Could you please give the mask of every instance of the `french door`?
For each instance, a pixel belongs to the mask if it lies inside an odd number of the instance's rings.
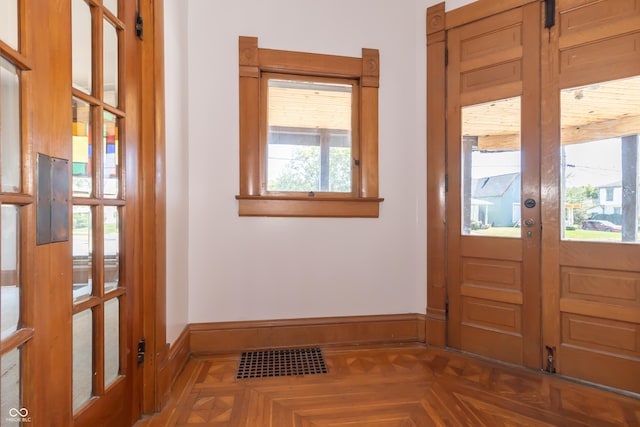
[[[136,241],[138,169],[140,64],[135,30],[135,2],[112,0],[52,0],[42,1],[10,0],[2,3],[0,14],[0,137],[2,167],[0,201],[2,207],[0,301],[2,305],[2,339],[0,349],[2,360],[2,427],[20,421],[36,425],[127,426],[140,415],[139,376],[135,347],[141,333],[136,257],[133,249]]]
[[[559,0],[551,14],[542,2],[521,2],[522,6],[447,30],[448,65],[447,70],[447,227],[448,345],[492,358],[640,393],[640,268],[638,136],[640,132],[640,2],[629,0]]]
[[[72,404],[75,425],[128,425],[133,407],[129,402],[135,402],[134,383],[138,373],[138,363],[133,359],[136,337],[141,336],[136,320],[140,313],[133,304],[136,293],[133,252],[137,175],[136,156],[140,129],[137,121],[139,70],[136,35],[133,26],[135,19],[135,3],[115,0],[92,1],[71,0],[72,60],[71,106],[72,110],[72,212],[73,314],[72,318],[73,346]]]

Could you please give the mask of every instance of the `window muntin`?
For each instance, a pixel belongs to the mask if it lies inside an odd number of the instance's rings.
[[[357,82],[338,79],[332,80],[301,76],[264,75],[262,80],[266,85],[266,143],[267,159],[266,174],[267,192],[314,192],[353,193],[353,162],[352,125],[357,119],[357,113],[353,108],[353,97],[357,92]]]

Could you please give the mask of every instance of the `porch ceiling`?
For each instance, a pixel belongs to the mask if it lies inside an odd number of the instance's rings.
[[[561,91],[562,121],[562,144],[567,145],[640,133],[640,75],[632,78],[568,89]],[[520,97],[464,107],[462,116],[463,136],[478,136],[478,149],[492,151],[517,149],[520,145],[520,102]]]

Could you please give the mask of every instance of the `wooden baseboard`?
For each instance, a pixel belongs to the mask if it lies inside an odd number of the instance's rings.
[[[171,390],[177,378],[183,369],[187,362],[191,353],[190,346],[190,329],[188,324],[172,345],[162,352],[157,359],[159,364],[158,375],[158,389],[159,407],[163,408],[169,398]]]
[[[432,346],[441,347],[446,347],[446,331],[447,325],[446,310],[431,308],[427,307],[426,324],[426,343]]]
[[[190,350],[194,355],[237,352],[255,349],[325,345],[371,344],[413,342],[425,342],[425,314],[398,314],[396,315],[361,316],[259,321],[190,324]]]

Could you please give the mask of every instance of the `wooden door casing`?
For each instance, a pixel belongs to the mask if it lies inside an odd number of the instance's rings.
[[[540,236],[539,205],[522,212],[522,216],[534,220],[534,226],[522,232],[521,238],[481,237],[461,234],[461,162],[461,107],[520,96],[522,106],[521,121],[522,178],[521,199],[539,200],[539,103],[539,65],[536,53],[539,49],[540,4],[536,2],[450,30],[447,35],[449,62],[447,72],[447,172],[448,180],[447,209],[448,299],[448,344],[452,347],[504,361],[536,368],[541,364],[539,285],[539,242]]]

